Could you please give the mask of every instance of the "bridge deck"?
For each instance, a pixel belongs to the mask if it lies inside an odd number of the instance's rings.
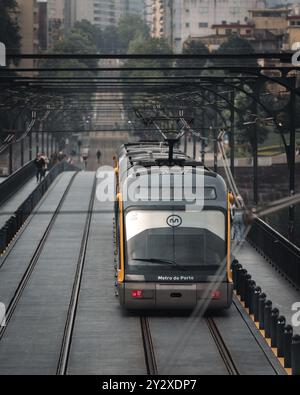
[[[68,374],[109,374],[113,375],[124,374],[146,374],[141,333],[138,317],[127,315],[121,311],[118,300],[114,295],[113,255],[113,231],[112,227],[113,207],[111,203],[100,203],[97,199],[95,203],[87,254],[75,324],[68,368]]]
[[[291,324],[291,320],[294,313],[292,310],[292,305],[297,302],[300,302],[300,292],[295,289],[268,261],[247,242],[245,242],[241,248],[236,250],[234,254],[239,260],[245,269],[251,274],[253,279],[262,289],[267,295],[267,298],[273,302],[273,307],[277,307],[280,311],[280,314],[285,316],[288,324]],[[295,333],[300,334],[300,327],[294,327]]]
[[[59,213],[36,261],[28,281],[25,285],[0,340],[0,374],[55,374],[57,369],[80,249],[95,174],[91,172],[78,173],[72,183],[73,172],[61,174],[54,183],[8,253],[0,261],[0,300],[9,306],[46,229],[69,183],[70,187]],[[111,203],[100,203],[95,199],[89,237],[68,362],[67,374],[146,374],[146,369],[139,317],[122,311],[114,295],[112,207]],[[195,316],[151,315],[150,320],[159,373],[170,373],[227,374],[204,320]],[[247,318],[235,307],[215,317],[219,327],[236,363],[243,374],[283,374],[282,368],[262,339],[260,343],[253,334],[260,336],[252,322],[247,323]]]
[[[0,207],[0,229],[4,226],[6,222],[26,199],[35,188],[36,188],[37,184],[35,177],[31,179],[22,187],[7,201]]]

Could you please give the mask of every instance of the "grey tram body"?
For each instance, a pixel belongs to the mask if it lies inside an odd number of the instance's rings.
[[[124,249],[125,268],[124,281],[117,284],[120,305],[129,310],[160,309],[182,310],[193,309],[197,307],[204,310],[209,309],[225,309],[231,307],[233,295],[233,286],[227,277],[227,264],[226,260],[228,240],[228,208],[227,187],[222,177],[215,173],[205,168],[204,173],[204,189],[210,191],[214,191],[214,199],[205,199],[202,213],[186,213],[183,203],[179,201],[132,201],[128,199],[123,201]],[[197,215],[207,214],[209,223],[214,222],[214,216],[217,218],[223,230],[223,216],[224,218],[224,236],[221,242],[218,237],[218,248],[224,248],[224,259],[219,265],[218,270],[211,272],[201,271],[196,265],[191,271],[182,269],[175,266],[163,269],[159,266],[143,263],[136,272],[130,269],[128,253],[130,241],[126,239],[127,231],[125,218],[130,215],[136,220],[136,216],[144,217],[152,222],[156,220],[161,221],[163,216],[167,217],[170,212],[175,213],[181,218],[186,216],[193,221],[197,221]],[[116,184],[121,190],[124,185],[130,186],[131,175],[138,173],[144,176],[147,170],[139,170],[156,166],[163,166],[168,158],[169,147],[164,143],[137,143],[125,145],[120,148],[118,160],[118,173],[116,177]],[[180,167],[195,167],[201,164],[192,160],[183,153],[175,150],[174,155],[174,165]],[[117,242],[120,243],[120,210],[116,203],[115,213],[116,217],[116,224]],[[166,225],[163,229],[154,229],[158,237],[169,231]],[[142,298],[133,297],[132,293],[137,290],[142,292]],[[143,238],[143,233],[139,233],[138,237],[139,245],[146,242]],[[149,247],[150,252],[155,252],[156,248],[155,241],[160,239],[154,239],[154,244]],[[146,226],[141,218],[138,226]],[[209,252],[204,258],[209,261]],[[136,252],[133,247],[132,256]],[[154,271],[148,274],[147,270]],[[212,243],[210,251],[214,248]],[[152,233],[147,228],[145,231]],[[131,230],[133,234],[137,230]],[[179,235],[179,245],[181,240]]]

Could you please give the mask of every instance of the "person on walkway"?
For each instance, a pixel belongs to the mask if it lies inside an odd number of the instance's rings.
[[[102,155],[100,150],[98,150],[96,154],[97,158],[98,164],[100,164],[101,157]]]
[[[237,245],[239,245],[243,242],[245,229],[245,222],[243,205],[243,201],[241,197],[242,196],[237,196],[236,202],[233,205],[231,210],[233,222],[233,227],[234,237],[235,241],[236,239]]]
[[[43,157],[38,153],[34,161],[34,164],[36,168],[36,176],[37,182],[40,182],[42,180],[45,166],[45,161]]]
[[[46,173],[47,173],[50,161],[49,160],[46,154],[44,152],[41,154],[41,158],[45,161],[42,173],[42,178],[44,179],[46,177]]]

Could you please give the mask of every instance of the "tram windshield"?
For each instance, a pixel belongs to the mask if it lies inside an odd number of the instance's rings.
[[[205,269],[216,269],[225,263],[226,251],[226,234],[225,230],[226,222],[224,212],[213,210],[204,210],[200,212],[139,210],[129,212],[126,216],[126,241],[127,263],[129,267],[138,266],[159,267],[157,266],[171,267],[187,267],[192,270]]]

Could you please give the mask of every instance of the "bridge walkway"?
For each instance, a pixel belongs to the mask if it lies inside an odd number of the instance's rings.
[[[287,320],[287,324],[292,324],[292,317],[295,312],[291,310],[294,303],[300,302],[300,292],[287,281],[281,273],[254,248],[247,242],[244,242],[241,248],[236,248],[234,251],[234,255],[240,262],[243,266],[245,268],[267,296],[267,298],[273,302],[273,307],[280,309],[280,314],[285,316]],[[295,333],[300,334],[300,327],[294,327]]]

